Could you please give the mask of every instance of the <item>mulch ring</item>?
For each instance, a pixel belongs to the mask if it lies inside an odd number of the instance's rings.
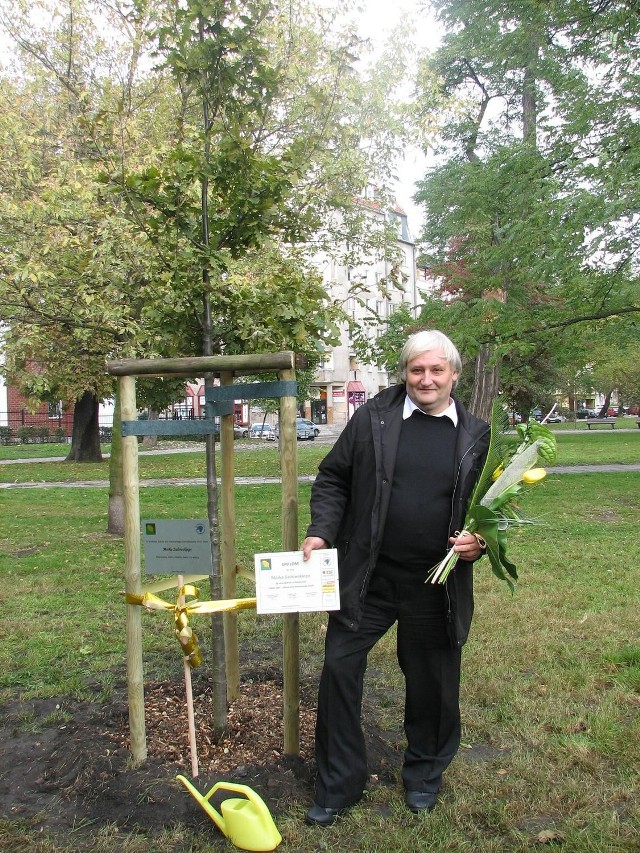
[[[145,684],[145,716],[148,758],[135,768],[130,761],[126,688],[119,685],[109,703],[71,701],[66,699],[12,701],[0,706],[0,815],[6,819],[27,819],[37,826],[59,832],[106,825],[155,831],[178,824],[210,832],[211,820],[175,778],[180,773],[192,780],[184,682],[162,682]],[[217,744],[212,741],[209,722],[212,717],[213,687],[206,675],[194,680],[193,689],[199,775],[195,785],[203,794],[220,779],[248,785],[264,799],[274,817],[299,804],[301,812],[312,801],[314,772],[313,752],[316,684],[301,684],[299,756],[285,755],[282,750],[282,684],[271,672],[243,681],[239,698],[229,707],[227,732]],[[370,769],[374,783],[396,785],[400,761],[399,748],[367,720],[375,716],[372,709],[365,709],[365,730]]]

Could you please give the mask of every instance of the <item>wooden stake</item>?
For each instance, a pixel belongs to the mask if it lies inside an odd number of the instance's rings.
[[[282,535],[283,551],[294,551],[298,549],[298,500],[296,418],[296,397],[282,397],[280,403],[280,444],[282,483]],[[300,744],[299,697],[300,692],[299,673],[299,613],[294,613],[283,614],[283,626],[284,736],[284,753],[298,756]],[[279,377],[282,381],[295,380],[295,370],[280,370]]]
[[[237,597],[236,580],[236,552],[235,533],[236,521],[235,510],[233,414],[221,416],[221,547],[222,591],[224,599],[233,599]],[[226,670],[227,702],[231,703],[238,698],[240,691],[240,676],[238,630],[238,612],[225,612],[223,616]],[[224,371],[221,375],[221,384],[228,385],[233,383],[233,373]]]
[[[188,732],[191,762],[191,774],[193,778],[197,778],[199,773],[195,729],[195,723],[192,688],[191,668],[188,661],[188,657],[184,655],[184,672],[188,722]],[[184,584],[184,575],[178,575],[177,578],[178,589],[180,590]],[[184,606],[184,596],[180,595],[178,599],[178,607]]]
[[[145,724],[141,610],[138,606],[126,604],[127,679],[129,714],[130,744],[133,759],[136,764],[143,762],[147,756]],[[127,593],[139,594],[141,590],[140,547],[140,521],[137,436],[130,436],[122,439],[124,513],[125,589]],[[121,415],[123,421],[137,419],[135,387],[135,377],[124,376],[120,379]]]

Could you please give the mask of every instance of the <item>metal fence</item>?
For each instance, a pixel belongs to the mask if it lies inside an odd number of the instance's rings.
[[[5,411],[0,411],[0,444],[70,443],[72,434],[73,420],[72,413],[62,413],[50,415],[45,412],[31,412],[26,409],[22,408]],[[111,441],[113,417],[112,411],[99,414],[99,425],[101,441]]]

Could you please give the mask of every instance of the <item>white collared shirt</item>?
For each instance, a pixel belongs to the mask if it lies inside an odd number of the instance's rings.
[[[456,407],[454,402],[450,397],[449,405],[446,409],[434,416],[437,417],[447,416],[456,428],[458,424],[458,417]],[[414,411],[422,411],[411,399],[408,395],[405,398],[403,413],[403,420],[408,418],[412,415]]]

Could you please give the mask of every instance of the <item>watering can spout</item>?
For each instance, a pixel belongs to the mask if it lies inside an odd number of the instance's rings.
[[[229,782],[218,782],[203,796],[187,778],[179,774],[177,778],[198,802],[223,834],[238,848],[247,851],[273,851],[282,840],[269,811],[266,805],[259,795],[248,786]],[[218,791],[228,791],[242,794],[243,798],[232,798],[222,801],[219,813],[210,803],[211,797]]]

